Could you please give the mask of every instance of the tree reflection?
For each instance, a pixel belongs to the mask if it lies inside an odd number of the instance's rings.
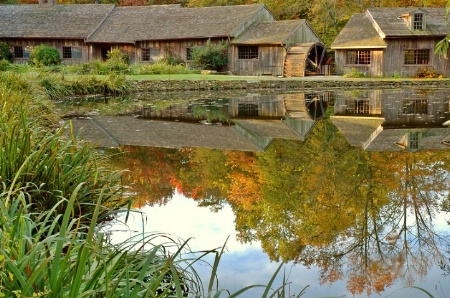
[[[128,147],[124,150],[132,153],[120,158],[120,167],[130,169],[124,176],[125,184],[130,185],[138,194],[137,205],[148,204],[165,204],[177,191],[214,210],[219,210],[226,201],[231,205],[236,216],[236,229],[241,242],[261,241],[264,250],[272,260],[292,261],[321,268],[320,283],[329,283],[346,278],[348,290],[355,294],[381,292],[399,279],[408,284],[425,275],[431,266],[438,264],[443,268],[448,268],[448,260],[442,252],[449,246],[448,236],[434,226],[436,218],[441,211],[449,211],[449,180],[450,154],[446,152],[366,152],[350,145],[329,120],[324,120],[317,123],[310,133],[306,142],[275,140],[265,153],[237,152],[195,148],[180,150],[156,148]]]

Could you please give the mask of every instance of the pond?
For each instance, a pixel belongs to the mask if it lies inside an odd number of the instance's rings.
[[[286,264],[276,281],[280,285],[284,273],[290,282],[289,295],[298,294],[306,287],[303,297],[429,297],[425,290],[435,297],[450,297],[450,239],[449,235],[450,207],[450,91],[441,89],[335,90],[294,91],[286,94],[243,94],[227,97],[218,95],[181,99],[142,99],[127,116],[92,116],[73,119],[73,126],[86,138],[104,150],[113,153],[112,162],[117,169],[127,169],[123,179],[133,196],[133,206],[141,211],[125,227],[115,229],[117,239],[134,233],[158,231],[189,239],[191,250],[207,250],[226,245],[226,251],[219,265],[218,278],[219,286],[232,292],[252,284],[267,284],[281,262]],[[262,291],[254,289],[238,297],[259,297]],[[200,266],[197,270],[207,279],[210,275],[210,267]],[[98,105],[112,105],[112,100]]]

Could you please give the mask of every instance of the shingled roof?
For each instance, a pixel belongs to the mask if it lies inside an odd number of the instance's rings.
[[[248,21],[253,16],[262,9],[266,9],[264,5],[242,5],[238,6],[225,6],[194,8],[183,8],[171,6],[151,6],[129,7],[118,7],[108,16],[103,24],[88,38],[87,42],[106,43],[132,43],[142,40],[161,40],[193,38],[234,37],[235,31]]]
[[[445,36],[450,32],[446,18],[446,8],[413,8],[371,8],[367,10],[366,14],[371,17],[380,29],[381,37],[392,37],[415,36],[421,36],[425,35],[430,36]],[[425,30],[411,30],[401,17],[402,16],[409,14],[420,9],[427,16],[425,17],[426,25]]]
[[[0,5],[0,38],[65,38],[84,39],[88,37],[114,8],[114,5],[100,5],[96,4],[74,5],[57,4],[52,6],[48,5]]]
[[[386,48],[387,46],[386,42],[380,37],[378,33],[375,29],[370,21],[368,16],[365,14],[358,13],[360,14],[354,14],[347,23],[345,27],[341,31],[331,46],[332,49],[359,48]]]
[[[249,28],[244,32],[232,41],[232,44],[279,44],[284,45],[286,40],[301,26],[305,24],[305,20],[288,20],[284,21],[270,22],[265,22],[257,24]]]

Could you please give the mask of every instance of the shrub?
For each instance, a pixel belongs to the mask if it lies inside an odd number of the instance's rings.
[[[107,58],[106,62],[108,66],[110,72],[126,74],[127,73],[129,73],[129,67],[128,63],[129,61],[129,57],[121,52],[119,49],[113,49],[107,53]]]
[[[11,63],[9,61],[2,59],[4,60],[0,60],[0,71],[6,71],[10,69],[11,67]]]
[[[30,54],[30,62],[31,64],[39,67],[46,66],[57,65],[61,63],[60,55],[58,51],[58,50],[53,47],[43,44],[42,44],[33,48],[32,52]]]
[[[366,72],[361,72],[356,69],[357,68],[352,68],[351,71],[343,75],[343,77],[352,78],[364,78],[368,76]]]
[[[194,63],[203,69],[221,71],[227,66],[228,62],[228,42],[221,42],[216,44],[212,43],[209,38],[204,47],[193,47],[191,52]]]
[[[171,52],[170,52],[162,59],[162,63],[173,66],[176,65],[182,65],[186,62],[180,57],[176,56]]]
[[[419,69],[415,77],[418,78],[441,78],[442,76],[436,70],[427,68],[428,67],[422,67],[424,68],[419,68]]]
[[[11,46],[5,42],[0,42],[0,61],[3,60],[5,60],[9,62],[13,62],[13,54],[11,50]]]

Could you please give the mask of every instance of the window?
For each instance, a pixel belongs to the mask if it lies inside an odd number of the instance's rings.
[[[351,106],[348,110],[349,113],[354,114],[369,114],[370,112],[370,104],[369,100],[363,99],[365,100],[356,100],[353,102],[353,106]]]
[[[17,59],[28,59],[30,55],[32,48],[32,47],[14,46],[14,58]]]
[[[413,17],[413,30],[423,30],[424,28],[423,24],[424,16],[423,18],[423,13],[415,13]]]
[[[186,48],[186,60],[191,61],[189,60],[193,60],[192,55],[192,48],[188,48],[190,47]]]
[[[421,115],[428,114],[428,100],[426,99],[407,99],[403,100],[403,105],[402,110],[403,114],[416,114]]]
[[[256,46],[239,46],[238,49],[238,59],[258,59],[258,47]]]
[[[24,58],[24,50],[22,46],[14,46],[14,58]]]
[[[409,135],[409,142],[408,147],[411,149],[419,149],[420,137],[420,132],[410,132]]]
[[[79,47],[70,47],[64,46],[63,45],[62,50],[63,59],[81,59],[82,53],[81,48]]]
[[[404,64],[410,65],[413,64],[429,64],[429,49],[420,49],[415,50],[405,50],[404,60]]]
[[[144,61],[150,61],[150,49],[148,48],[144,49],[142,49],[141,52],[141,60]]]
[[[150,62],[157,60],[159,57],[160,59],[160,49],[158,48],[145,48],[141,49],[141,61],[145,61]]]
[[[346,52],[346,63],[349,64],[362,64],[366,65],[371,63],[371,52],[368,50],[352,50]]]
[[[252,116],[250,117],[258,116],[258,106],[257,104],[245,103],[240,103],[242,104],[238,104],[238,116]]]

